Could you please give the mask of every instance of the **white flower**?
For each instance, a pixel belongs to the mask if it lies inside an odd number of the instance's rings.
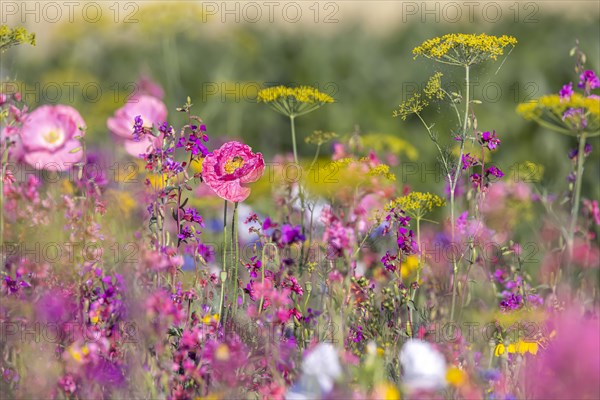
[[[286,395],[286,400],[297,400],[319,398],[328,393],[332,390],[335,382],[342,374],[342,369],[338,357],[337,352],[331,344],[323,343],[319,343],[304,359],[302,365],[302,374],[298,383],[295,384]]]
[[[316,378],[322,391],[326,393],[330,391],[333,387],[335,379],[339,378],[341,376],[342,372],[337,353],[335,349],[331,344],[325,343],[320,343],[305,358],[302,365],[302,370],[304,375]]]
[[[444,356],[429,343],[421,340],[412,339],[405,343],[400,352],[400,361],[403,371],[403,383],[409,388],[413,390],[435,390],[440,389],[446,386],[446,362]]]

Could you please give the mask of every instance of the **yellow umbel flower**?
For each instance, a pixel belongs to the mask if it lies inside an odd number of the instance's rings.
[[[442,89],[441,82],[442,73],[437,72],[429,78],[424,89],[423,89],[422,93],[416,93],[411,97],[399,105],[398,109],[393,111],[393,117],[401,117],[404,121],[410,114],[420,114],[421,111],[429,105],[429,101],[435,99],[440,100],[444,98],[444,90]]]
[[[315,88],[308,86],[301,86],[293,88],[281,86],[274,87],[263,89],[258,92],[257,98],[258,102],[266,103],[270,105],[277,111],[287,116],[293,117],[303,115],[315,110],[328,103],[333,103],[334,99],[330,96],[321,92]]]
[[[433,208],[441,207],[445,205],[445,200],[432,193],[426,192],[412,192],[405,196],[400,197],[393,201],[388,206],[388,208],[398,207],[414,218],[420,218],[433,210]]]
[[[410,98],[399,105],[398,109],[393,111],[393,117],[401,117],[402,120],[406,120],[407,117],[412,114],[419,114],[423,109],[429,105],[429,102],[425,99],[423,99],[421,93],[416,93]]]
[[[5,25],[0,25],[0,52],[3,52],[9,48],[24,43],[29,44],[35,46],[36,42],[35,34],[28,32],[25,28],[21,27],[17,27],[12,29]]]
[[[498,37],[485,34],[476,35],[474,34],[448,34],[441,37],[437,37],[426,41],[412,50],[415,57],[422,56],[443,63],[454,65],[470,66],[490,59],[495,60],[499,56],[504,54],[504,49],[509,46],[513,47],[518,43],[514,37],[505,35]]]
[[[444,98],[444,93],[441,86],[441,78],[444,74],[437,72],[432,76],[430,77],[428,81],[424,90],[425,95],[430,99],[436,98],[440,100]]]
[[[371,133],[360,137],[359,138],[362,146],[373,150],[377,152],[388,152],[396,155],[405,154],[409,160],[416,160],[418,157],[418,150],[409,142],[394,135],[378,133]]]
[[[589,133],[593,136],[598,135],[600,128],[600,98],[596,97],[586,97],[578,93],[574,93],[569,99],[562,98],[558,95],[547,95],[531,102],[522,103],[517,106],[517,111],[524,119],[536,121],[541,125],[560,132],[572,135],[577,135],[579,131],[584,131]],[[565,113],[571,110],[576,111],[569,117]],[[585,124],[580,120],[575,119],[585,119]]]

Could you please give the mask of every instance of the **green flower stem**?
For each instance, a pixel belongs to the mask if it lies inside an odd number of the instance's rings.
[[[231,247],[234,252],[232,255],[232,264],[230,268],[233,276],[233,289],[231,301],[233,302],[233,315],[235,315],[237,311],[238,303],[238,274],[239,254],[238,231],[237,223],[238,209],[238,202],[234,202],[234,209],[232,219],[232,243]]]
[[[460,164],[464,148],[464,138],[466,135],[468,125],[470,96],[470,70],[469,65],[465,65],[465,80],[466,84],[465,93],[465,111],[463,123],[463,129],[459,156],[454,177],[450,185],[451,225],[452,237],[452,241],[454,244],[455,236],[455,190],[458,180],[460,169]],[[457,261],[453,255],[452,257],[453,269],[453,282],[451,312],[450,319],[453,323],[454,319],[457,291],[458,265]]]
[[[265,250],[266,252],[267,247],[272,247],[275,252],[275,260],[278,265],[279,263],[279,259],[277,246],[273,243],[265,243],[262,250],[261,255],[261,283],[264,284],[265,277],[266,263],[266,255]],[[264,300],[264,296],[261,297],[259,304],[258,313],[260,314],[262,312]]]
[[[4,266],[4,259],[6,251],[4,251],[4,209],[5,205],[4,192],[4,180],[8,164],[8,146],[7,144],[2,155],[2,159],[0,179],[0,249],[2,249],[2,256],[0,257],[0,261]]]
[[[571,211],[571,219],[568,234],[568,238],[569,266],[572,264],[572,254],[575,231],[579,210],[581,190],[585,158],[584,151],[585,153],[586,133],[583,131],[579,137],[579,142],[577,158],[576,183],[575,181],[574,196]]]
[[[298,158],[296,137],[295,128],[295,120],[296,114],[289,114],[292,139],[294,161],[297,167],[300,167]],[[305,202],[303,188],[299,178],[298,186],[299,196],[301,204],[301,222],[302,234],[305,235],[305,226],[304,222],[305,206]],[[304,247],[304,241],[301,245],[301,249],[299,261],[299,270],[301,276],[303,269]]]
[[[295,125],[295,114],[294,116],[293,114],[289,116],[291,129],[292,139],[293,151],[294,161],[297,165],[298,163],[297,146],[296,142]]]
[[[417,285],[419,284],[422,267],[422,253],[420,237],[420,222],[421,218],[419,216],[416,220],[417,242],[419,250],[419,253],[417,269],[417,274],[416,279]],[[415,288],[410,296],[414,306],[414,302],[418,288]],[[413,312],[412,308],[409,308],[409,316],[410,320],[413,321]],[[414,331],[412,328],[412,323],[411,324],[411,332],[414,337]]]
[[[227,218],[227,200],[224,201],[223,236],[223,261],[222,259],[223,265],[223,270],[225,274],[225,278],[229,277],[228,276],[227,265],[227,258],[226,254],[227,246],[227,222],[226,224]],[[221,303],[220,307],[221,311],[220,317],[224,326],[225,320],[223,310],[223,294],[225,283],[222,279],[221,299]]]

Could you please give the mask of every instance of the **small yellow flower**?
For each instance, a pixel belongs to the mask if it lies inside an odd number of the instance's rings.
[[[61,189],[62,193],[69,194],[73,194],[74,192],[74,188],[72,183],[67,179],[66,179],[61,182],[62,189],[61,187]]]
[[[83,361],[84,356],[88,355],[89,354],[89,350],[87,346],[84,346],[80,349],[76,348],[74,344],[69,347],[69,353],[73,359],[79,363]]]
[[[446,379],[449,384],[453,386],[459,387],[460,386],[464,383],[466,374],[462,370],[457,367],[453,367],[449,368],[446,374]]]
[[[506,350],[504,344],[500,343],[496,346],[494,353],[495,356],[498,357],[504,354]]]
[[[387,400],[400,400],[400,394],[396,387],[390,383],[386,382],[387,383],[381,383],[376,385],[372,394],[370,398],[380,400],[380,399]]]
[[[539,350],[539,342],[531,342],[520,340],[515,343],[511,343],[506,346],[500,342],[496,347],[494,353],[496,357],[498,357],[505,353],[512,354],[519,354],[524,355],[528,353],[532,355],[536,355]]]
[[[213,314],[212,316],[209,314],[208,314],[203,317],[202,321],[205,325],[209,325],[214,322],[218,322],[219,320],[219,314]]]
[[[230,353],[229,349],[227,345],[223,343],[219,345],[215,351],[215,358],[218,360],[222,361],[226,361],[230,358]]]
[[[412,256],[407,256],[405,260],[402,262],[401,274],[403,279],[408,278],[413,272],[417,270],[419,262],[419,258],[417,256],[411,255]]]
[[[107,191],[107,195],[111,197],[115,200],[115,203],[124,215],[127,217],[130,215],[132,210],[134,210],[137,205],[136,201],[129,192],[110,189]]]

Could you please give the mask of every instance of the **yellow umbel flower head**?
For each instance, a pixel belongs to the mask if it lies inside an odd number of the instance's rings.
[[[491,59],[496,60],[498,56],[503,55],[506,47],[513,47],[518,43],[514,37],[505,35],[498,37],[485,34],[476,35],[474,34],[448,34],[443,36],[427,40],[413,50],[414,57],[421,56],[426,57],[442,63],[454,65],[469,66]]]
[[[414,114],[420,114],[422,110],[428,106],[430,100],[443,100],[445,93],[441,85],[441,79],[444,74],[437,72],[429,78],[424,89],[423,89],[422,93],[416,93],[399,105],[398,109],[393,111],[393,117],[401,117],[402,120],[406,120],[407,116]]]
[[[524,119],[533,120],[543,126],[556,131],[570,135],[576,136],[582,131],[588,132],[588,136],[597,136],[600,132],[600,98],[596,97],[586,97],[578,93],[574,93],[569,99],[562,98],[558,95],[547,95],[531,102],[518,104],[517,111]]]
[[[303,115],[313,111],[328,103],[333,103],[334,99],[330,96],[321,92],[314,88],[309,86],[301,86],[293,88],[282,86],[277,86],[260,90],[257,97],[258,102],[267,103],[277,111],[289,117],[293,117]]]
[[[441,207],[445,205],[445,200],[434,194],[427,192],[412,192],[405,196],[400,197],[393,201],[388,206],[389,208],[396,207],[400,208],[410,216],[414,218],[421,218],[425,215],[433,210],[433,208]]]
[[[22,27],[10,28],[6,25],[0,25],[0,52],[3,52],[9,48],[24,43],[29,44],[35,46],[36,42],[35,33],[29,33],[26,29]]]

